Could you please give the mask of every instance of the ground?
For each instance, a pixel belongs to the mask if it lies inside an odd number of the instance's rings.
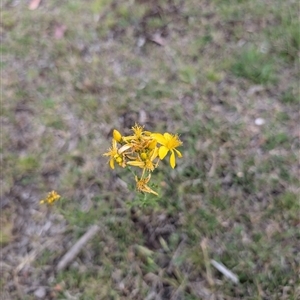
[[[226,0],[151,0],[115,1],[109,0],[29,1],[3,0],[1,4],[0,36],[1,40],[1,239],[1,299],[292,299],[299,299],[300,226],[299,177],[299,6],[296,1]],[[165,161],[151,175],[160,196],[153,196],[156,206],[139,207],[136,203],[140,196],[132,187],[133,181],[128,170],[120,168],[112,170],[103,154],[109,148],[113,128],[127,135],[136,121],[150,131],[178,133],[183,144],[180,150],[184,154],[173,171]],[[64,270],[57,271],[58,262],[94,224],[101,228]],[[51,206],[38,204],[53,189],[63,197]],[[214,266],[213,261],[221,263],[239,279],[237,283]]]

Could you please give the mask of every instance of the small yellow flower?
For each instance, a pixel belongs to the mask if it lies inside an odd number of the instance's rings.
[[[150,188],[147,184],[149,181],[151,177],[150,173],[147,177],[139,179],[137,178],[139,177],[135,176],[136,183],[136,187],[138,191],[142,192],[151,193],[158,196],[158,193],[157,193]]]
[[[144,152],[143,152],[134,159],[136,160],[128,161],[127,164],[128,165],[139,167],[147,170],[152,171],[157,167],[158,163],[159,162],[154,163],[154,160],[157,158],[158,154],[158,148],[154,148],[154,149],[149,152],[150,153]]]
[[[48,194],[47,198],[40,201],[40,204],[42,204],[46,203],[51,205],[55,202],[61,198],[61,196],[54,191],[52,191],[49,193]]]
[[[120,161],[116,161],[119,163],[122,162],[122,158],[120,157],[119,157],[117,145],[117,142],[114,138],[112,142],[112,147],[108,149],[108,152],[104,153],[103,156],[110,156],[110,158],[109,163],[111,168],[114,169],[114,163],[117,158]]]
[[[159,148],[159,158],[162,160],[167,155],[170,150],[171,154],[170,159],[170,164],[172,168],[174,168],[176,164],[175,155],[175,151],[180,159],[182,156],[181,152],[178,150],[176,148],[183,144],[182,143],[179,138],[178,135],[173,135],[168,133],[164,133],[163,135],[159,133],[154,133],[151,135],[159,144],[163,145]]]
[[[145,131],[143,126],[136,124],[132,128],[132,134],[128,136],[122,136],[118,130],[114,129],[113,132],[112,145],[104,155],[109,157],[109,164],[112,169],[114,169],[116,163],[122,167],[131,166],[143,169],[140,176],[138,177],[134,175],[136,183],[136,189],[140,192],[159,195],[147,185],[150,180],[152,171],[157,168],[160,160],[164,159],[170,151],[170,166],[175,169],[176,161],[175,153],[178,157],[182,157],[181,152],[176,148],[182,145],[182,143],[177,135],[173,135],[168,133],[160,134],[162,133],[153,133],[149,131]]]
[[[144,127],[137,124],[136,124],[132,127],[133,135],[127,136],[122,138],[124,139],[124,140],[129,142],[136,141],[145,141],[151,134],[151,132],[147,131],[143,131]]]
[[[134,133],[135,138],[138,139],[142,137],[143,131],[143,126],[141,126],[137,124],[134,124],[136,125],[132,127],[132,130]]]
[[[128,145],[123,145],[119,150],[117,146],[117,142],[114,138],[112,141],[112,146],[113,147],[109,148],[108,152],[104,153],[103,156],[110,156],[110,158],[109,163],[111,168],[114,169],[114,162],[116,161],[121,167],[125,167],[126,166],[125,157],[125,151],[129,149],[132,146]]]

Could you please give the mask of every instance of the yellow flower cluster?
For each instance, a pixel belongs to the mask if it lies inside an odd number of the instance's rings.
[[[61,196],[54,191],[52,191],[49,193],[48,194],[47,198],[40,201],[40,204],[46,204],[44,203],[52,205],[55,202],[61,198]]]
[[[137,190],[142,192],[151,193],[157,195],[159,195],[147,185],[151,177],[151,173],[158,165],[159,161],[164,159],[169,152],[171,153],[170,158],[170,164],[173,169],[176,165],[175,152],[180,157],[182,157],[181,152],[177,149],[182,143],[177,135],[173,135],[169,133],[153,133],[148,131],[144,131],[143,127],[137,124],[136,123],[132,130],[133,134],[128,136],[122,136],[120,132],[116,130],[113,131],[112,147],[105,153],[102,155],[110,157],[109,164],[113,170],[116,163],[122,167],[131,166],[137,167],[142,169],[142,174],[140,178],[135,175],[136,186]]]

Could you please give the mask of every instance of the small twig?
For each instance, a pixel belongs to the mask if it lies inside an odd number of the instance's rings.
[[[226,267],[222,264],[215,261],[216,260],[211,260],[211,264],[220,272],[226,277],[231,280],[235,283],[239,283],[239,280],[237,276]]]
[[[66,268],[74,258],[78,255],[81,250],[86,244],[100,229],[101,228],[97,225],[93,225],[74,245],[72,247],[62,258],[59,262],[56,268],[57,271],[60,271]]]
[[[212,153],[212,164],[210,169],[208,173],[209,178],[210,177],[212,177],[216,174],[215,173],[217,162],[217,158],[216,153],[214,150]]]

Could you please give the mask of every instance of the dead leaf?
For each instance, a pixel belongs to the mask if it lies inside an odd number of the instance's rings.
[[[41,0],[31,0],[31,1],[28,8],[30,9],[28,10],[35,10],[39,7]]]
[[[152,41],[157,44],[161,46],[165,46],[166,44],[166,40],[162,37],[160,33],[156,32],[158,33],[156,33],[151,37],[151,41]]]

